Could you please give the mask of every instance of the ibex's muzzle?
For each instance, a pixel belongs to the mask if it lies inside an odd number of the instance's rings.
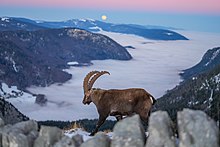
[[[85,100],[87,99],[83,99],[82,103],[85,105],[87,104],[88,105],[92,102],[90,101]]]
[[[92,102],[84,102],[83,100],[83,104],[86,105],[87,104],[88,105]]]
[[[83,99],[82,103],[85,105],[86,105],[86,103]]]

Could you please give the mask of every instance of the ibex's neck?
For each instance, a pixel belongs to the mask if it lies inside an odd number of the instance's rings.
[[[102,96],[103,92],[103,90],[98,88],[92,88],[91,91],[91,99],[93,103],[97,106],[98,106],[98,104]]]

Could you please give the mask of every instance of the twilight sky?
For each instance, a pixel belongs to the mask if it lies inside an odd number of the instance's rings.
[[[75,18],[88,18],[100,20],[102,15],[107,15],[107,22],[122,23],[130,23],[148,25],[153,25],[166,26],[180,28],[190,30],[201,31],[220,32],[220,0],[0,0],[0,16],[23,17],[40,20],[65,20]]]

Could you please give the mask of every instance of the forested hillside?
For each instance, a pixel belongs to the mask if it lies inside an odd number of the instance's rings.
[[[157,103],[155,107],[158,110],[164,110],[168,111],[172,119],[176,120],[176,112],[183,109],[184,108],[189,108],[202,110],[204,111],[210,116],[214,119],[219,121],[220,115],[220,64],[215,64],[211,69],[207,70],[203,70],[199,74],[199,72],[187,80],[181,83],[173,89],[168,91],[165,95],[158,99]],[[203,59],[200,63],[208,63],[203,61],[203,60],[208,58],[203,57]],[[220,56],[215,54],[217,61]],[[196,69],[198,69],[198,65],[195,65]],[[216,48],[212,49],[216,51]],[[191,68],[191,72],[192,70],[194,68]],[[210,58],[208,59],[213,59],[214,58]],[[202,64],[200,65],[203,66]]]

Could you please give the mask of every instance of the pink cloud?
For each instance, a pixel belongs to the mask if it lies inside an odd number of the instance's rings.
[[[192,13],[190,12],[199,13],[215,13],[220,14],[220,1],[218,0],[164,0],[107,0],[109,1],[103,0],[18,0],[4,0],[0,2],[1,5],[24,6],[39,6],[44,7],[42,6],[49,7],[72,7],[98,9],[112,9],[127,10],[154,11],[183,12]]]

